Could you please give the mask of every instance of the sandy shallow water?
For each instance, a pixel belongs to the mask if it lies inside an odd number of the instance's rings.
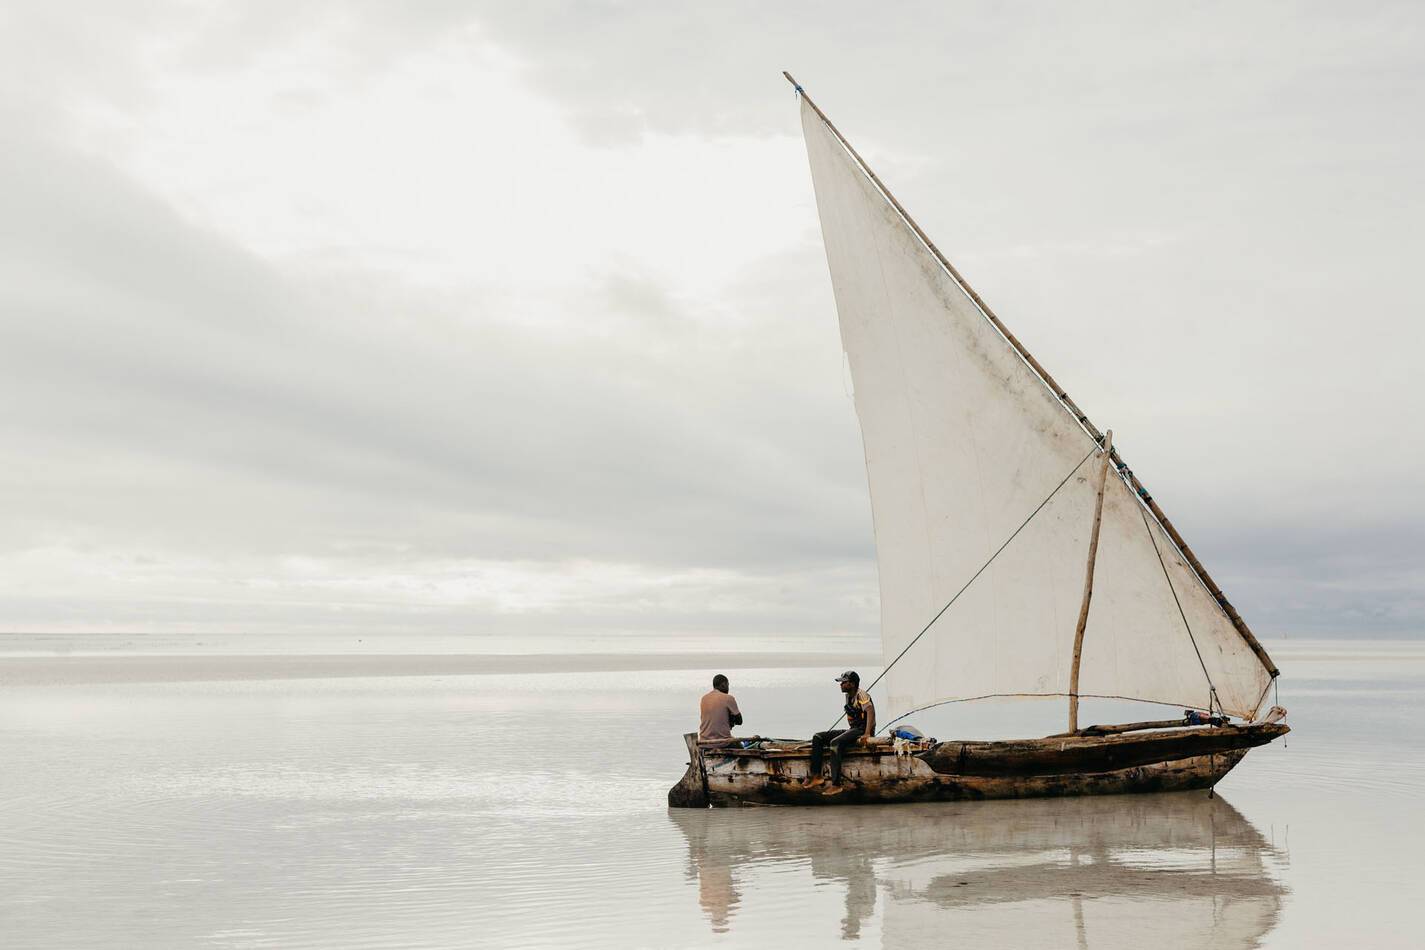
[[[346,660],[336,676],[308,657],[304,678],[245,675],[216,676],[223,659],[132,658],[149,673],[115,675],[111,658],[75,657],[38,664],[0,657],[0,928],[6,947],[760,946],[791,941],[886,947],[1417,947],[1425,943],[1425,916],[1415,895],[1425,870],[1420,844],[1425,793],[1425,650],[1414,644],[1309,643],[1273,646],[1294,731],[1283,743],[1253,751],[1210,798],[1204,794],[913,806],[668,811],[663,796],[685,765],[681,739],[712,669],[648,669],[713,658],[643,660],[587,671],[495,672],[399,674],[383,656]],[[794,666],[785,657],[721,659],[754,732],[805,735],[837,708],[832,666]],[[957,712],[920,725],[947,738],[1031,730],[1060,712],[1035,704]]]

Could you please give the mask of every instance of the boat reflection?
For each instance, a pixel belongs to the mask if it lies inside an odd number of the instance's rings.
[[[1286,888],[1278,880],[1285,859],[1239,812],[1220,798],[1195,793],[874,807],[669,810],[687,842],[690,878],[697,878],[700,902],[715,934],[731,931],[743,896],[767,887],[776,902],[790,897],[785,888],[807,871],[813,883],[839,882],[845,889],[841,937],[858,940],[882,903],[879,930],[883,946],[917,946],[926,944],[1113,947],[1253,947],[1277,925]]]

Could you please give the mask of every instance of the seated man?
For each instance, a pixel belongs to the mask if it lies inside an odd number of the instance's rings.
[[[821,786],[825,781],[821,775],[823,757],[827,746],[831,747],[831,775],[832,787],[826,794],[837,794],[841,791],[842,757],[845,749],[856,742],[870,743],[874,735],[876,722],[874,705],[868,693],[859,687],[859,674],[854,671],[847,671],[837,678],[841,689],[847,698],[844,708],[848,728],[842,730],[834,729],[813,735],[809,778],[802,783],[806,787]]]
[[[700,703],[700,725],[698,735],[699,746],[712,748],[730,745],[737,741],[732,737],[732,726],[742,725],[743,719],[735,699],[729,693],[729,680],[724,674],[716,674],[712,681],[713,689],[702,697]]]

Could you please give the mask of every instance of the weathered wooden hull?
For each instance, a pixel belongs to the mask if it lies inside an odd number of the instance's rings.
[[[844,758],[842,791],[833,794],[825,786],[809,789],[800,784],[809,777],[809,754],[803,749],[699,750],[692,736],[686,737],[691,761],[683,778],[669,792],[670,807],[897,803],[1144,793],[1211,788],[1251,749],[1290,731],[1283,723],[1233,727],[1188,729],[1123,736],[1050,738],[1004,742],[942,743],[916,755],[898,755],[885,746],[852,750]]]

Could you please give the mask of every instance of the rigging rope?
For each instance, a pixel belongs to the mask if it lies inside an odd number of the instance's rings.
[[[1263,701],[1269,691],[1271,691],[1276,681],[1276,677],[1271,677],[1264,688],[1257,701],[1252,714],[1252,720],[1256,719]]]
[[[1065,485],[1090,457],[1101,448],[1096,444],[1068,473],[974,574],[884,669],[867,688],[867,692],[874,688],[889,672],[994,561]],[[844,711],[827,729],[834,729],[844,716]]]
[[[1113,694],[1104,694],[1056,692],[1010,692],[986,694],[977,696],[942,700],[913,709],[899,716],[879,728],[878,733],[889,728],[896,723],[919,712],[945,705],[963,703],[998,698],[1066,698],[1072,695],[1077,695],[1081,698],[1101,699],[1143,703],[1181,709],[1192,704],[1180,701],[1176,702]]]
[[[1157,542],[1149,525],[1143,508],[1139,506],[1140,515],[1158,559],[1166,581],[1175,602],[1208,684],[1210,693],[1209,698],[1208,711],[1211,715],[1214,700],[1220,713],[1225,713],[1217,696],[1217,692],[1207,668],[1173,584]]]
[[[1274,705],[1276,708],[1280,708],[1280,700],[1278,682],[1278,678],[1274,676],[1271,681],[1274,688]],[[1283,740],[1283,748],[1287,748],[1287,743],[1284,735]]]

